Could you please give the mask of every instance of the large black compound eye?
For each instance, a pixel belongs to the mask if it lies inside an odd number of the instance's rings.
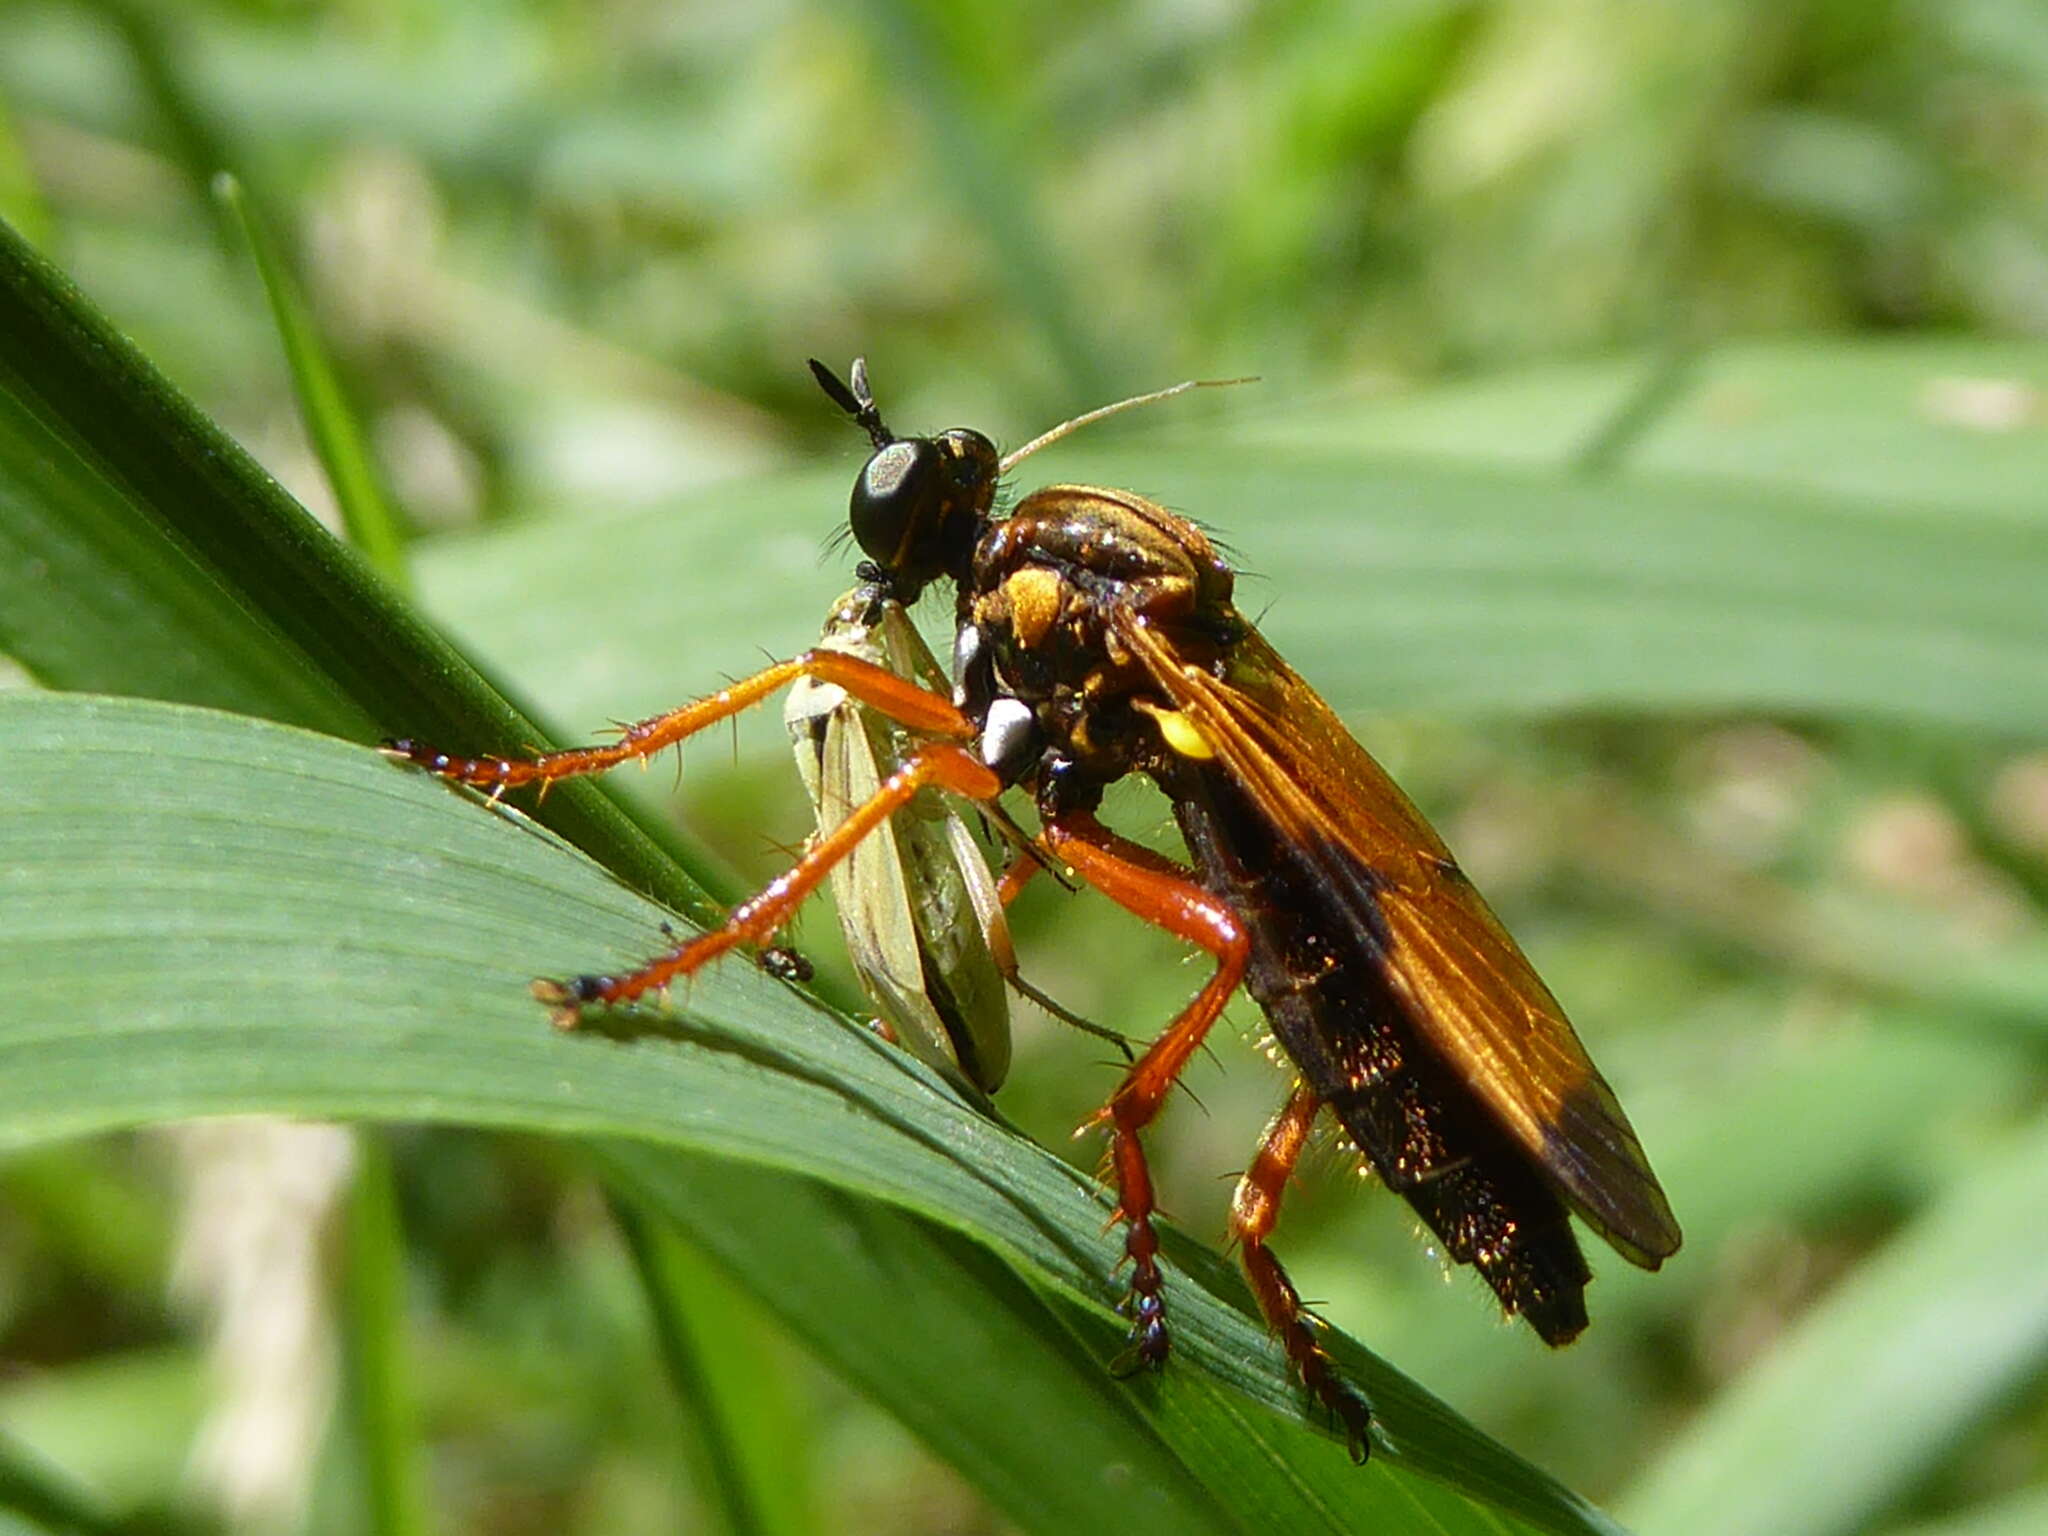
[[[895,440],[875,451],[859,475],[851,495],[849,513],[851,531],[863,552],[891,573],[902,570],[920,526],[934,522],[940,517],[946,486],[945,467],[939,446],[934,440],[913,438]]]
[[[924,584],[942,576],[962,577],[993,502],[1000,473],[1000,459],[990,439],[971,429],[954,429],[934,438],[899,439],[882,445],[870,458],[855,485],[850,504],[850,526],[860,548],[887,573],[898,597],[908,602]]]

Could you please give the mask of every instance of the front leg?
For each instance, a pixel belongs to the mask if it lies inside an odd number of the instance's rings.
[[[915,733],[962,741],[974,737],[975,727],[949,699],[882,667],[835,650],[818,648],[776,664],[704,698],[624,727],[617,742],[516,757],[460,757],[408,738],[385,743],[386,753],[454,782],[489,790],[493,796],[535,782],[543,791],[556,780],[601,772],[628,761],[642,760],[756,704],[801,676],[835,685]]]

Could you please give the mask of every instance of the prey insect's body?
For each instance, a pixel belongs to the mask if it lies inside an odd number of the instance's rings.
[[[1582,1329],[1587,1268],[1566,1216],[1573,1210],[1630,1261],[1653,1268],[1679,1247],[1680,1231],[1625,1115],[1542,982],[1417,810],[1232,605],[1234,575],[1197,526],[1130,492],[1061,484],[1027,494],[1006,518],[993,512],[1001,473],[1074,422],[1004,458],[973,430],[897,439],[883,424],[857,362],[850,388],[814,362],[820,383],[875,444],[852,495],[851,530],[869,559],[862,578],[903,604],[937,581],[956,591],[955,684],[949,699],[858,659],[816,649],[685,709],[631,728],[624,743],[510,764],[405,752],[449,777],[488,786],[558,777],[657,749],[801,676],[828,680],[923,738],[862,807],[725,925],[626,975],[541,984],[560,1015],[638,995],[740,943],[763,943],[829,869],[929,783],[987,802],[1012,785],[1032,795],[1049,855],[1122,906],[1212,954],[1212,978],[1130,1069],[1102,1112],[1130,1271],[1133,1360],[1157,1366],[1170,1348],[1152,1186],[1140,1135],[1240,983],[1258,1000],[1299,1076],[1235,1194],[1230,1225],[1259,1305],[1306,1385],[1345,1424],[1355,1456],[1367,1453],[1370,1407],[1335,1371],[1268,1243],[1286,1182],[1326,1107],[1388,1187],[1404,1197],[1456,1261],[1473,1264],[1501,1301],[1555,1345]],[[1152,778],[1169,797],[1195,865],[1187,870],[1110,832],[1095,815],[1107,785],[1134,772]]]
[[[999,890],[980,846],[953,803],[928,791],[914,798],[831,869],[830,879],[850,957],[865,989],[898,1040],[929,1064],[986,1092],[995,1092],[1007,1075],[1011,1054],[1010,1019],[1003,975],[1015,972]],[[805,676],[792,685],[783,711],[798,769],[814,809],[819,837],[828,837],[877,792],[911,747],[900,727],[835,684]],[[930,688],[944,675],[901,605],[870,584],[850,591],[835,603],[818,640],[819,649],[840,652]]]
[[[891,1033],[929,1065],[983,1093],[994,1093],[1006,1078],[1011,1058],[1009,991],[1024,995],[1056,1019],[1129,1050],[1123,1037],[1067,1011],[1021,976],[1004,914],[1005,896],[973,831],[950,800],[928,790],[919,793],[832,866],[829,877],[850,959]],[[904,763],[917,744],[892,718],[834,684],[805,675],[793,683],[783,711],[800,775],[813,806],[820,839],[832,836]],[[946,687],[945,673],[887,586],[868,582],[833,604],[817,648],[842,654],[929,689]],[[1027,836],[992,803],[984,813],[1031,857]]]
[[[1064,1023],[1127,1048],[1123,1038],[1070,1012],[1021,977],[1008,927],[1003,893],[982,846],[952,800],[927,789],[914,797],[831,868],[830,881],[850,959],[889,1034],[942,1073],[982,1093],[994,1093],[1007,1077],[1012,1051],[1008,992],[1015,990]],[[917,745],[895,721],[838,686],[804,675],[791,686],[783,711],[799,773],[813,806],[819,838],[829,837],[876,794]],[[818,649],[846,655],[928,688],[945,687],[945,675],[902,605],[878,584],[863,584],[836,601],[819,636]],[[1020,847],[1029,849],[1027,836],[995,805],[983,810]]]
[[[949,799],[927,790],[914,797],[831,868],[830,881],[850,959],[890,1033],[929,1065],[985,1094],[1000,1089],[1012,1060],[1008,991],[1017,991],[1063,1022],[1126,1047],[1123,1038],[1067,1011],[1021,977],[1008,929],[1002,890],[974,833]],[[878,792],[916,745],[895,721],[834,684],[803,675],[791,688],[783,711],[798,769],[816,816],[818,837],[829,837]],[[844,594],[828,616],[817,649],[842,653],[928,688],[944,688],[946,676],[902,606],[882,585],[865,584]],[[1029,841],[997,806],[985,810],[1020,848]]]

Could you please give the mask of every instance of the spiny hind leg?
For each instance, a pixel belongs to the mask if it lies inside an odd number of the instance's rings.
[[[1280,1339],[1288,1358],[1305,1385],[1344,1426],[1352,1458],[1362,1463],[1369,1455],[1372,1412],[1368,1401],[1344,1380],[1314,1334],[1313,1320],[1302,1305],[1298,1292],[1266,1242],[1277,1223],[1284,1190],[1304,1150],[1322,1101],[1305,1085],[1298,1083],[1286,1104],[1269,1125],[1252,1164],[1241,1177],[1232,1201],[1229,1232],[1240,1249],[1241,1261],[1266,1321]]]

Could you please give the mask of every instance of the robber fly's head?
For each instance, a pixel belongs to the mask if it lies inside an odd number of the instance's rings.
[[[823,389],[869,436],[875,449],[855,482],[849,509],[851,535],[899,600],[910,603],[932,579],[965,577],[976,543],[989,518],[1002,468],[1000,456],[990,439],[973,429],[957,428],[929,437],[895,437],[883,422],[869,390],[864,360],[855,360],[847,384],[814,359],[809,366]]]

